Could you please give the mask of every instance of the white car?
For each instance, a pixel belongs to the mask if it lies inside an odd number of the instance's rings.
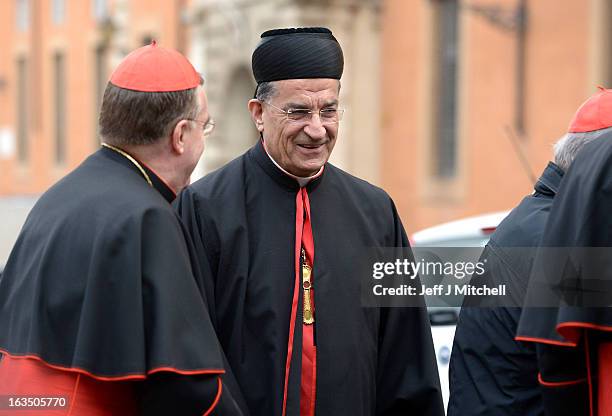
[[[504,211],[470,217],[441,224],[421,230],[411,235],[410,240],[413,247],[484,247],[499,224],[507,215],[510,211]],[[445,409],[449,398],[449,379],[448,370],[457,319],[460,311],[460,307],[429,307],[428,311],[431,325],[432,336],[436,355]]]

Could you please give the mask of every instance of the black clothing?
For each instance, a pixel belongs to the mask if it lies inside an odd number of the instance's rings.
[[[361,290],[356,259],[366,247],[409,247],[406,236],[392,201],[385,192],[330,165],[326,163],[323,174],[305,186],[309,197],[315,253],[313,271],[315,318],[314,328],[317,353],[316,415],[443,415],[438,378],[426,308],[363,308],[360,299]],[[295,322],[290,322],[295,278],[296,196],[300,188],[297,182],[274,166],[260,142],[245,154],[187,188],[180,196],[178,208],[194,239],[200,258],[210,263],[214,279],[205,283],[212,310],[211,315],[232,372],[240,386],[252,415],[278,415],[282,414],[284,385],[290,325],[295,327],[295,335],[288,387],[287,415],[299,415],[300,362],[302,347],[300,314]]]
[[[612,243],[612,134],[608,133],[585,146],[576,157],[566,175],[558,195],[554,201],[542,240],[542,246],[558,248],[553,250],[543,248],[538,251],[525,301],[525,307],[521,315],[516,338],[538,343],[538,358],[541,378],[557,393],[546,404],[546,415],[588,415],[591,407],[597,410],[597,347],[600,342],[609,342],[612,329],[612,310],[609,306],[612,298],[612,258],[609,247]],[[548,306],[544,308],[530,307],[538,305]],[[589,390],[596,393],[589,396]]]
[[[612,289],[612,258],[609,248],[612,244],[612,218],[610,214],[612,207],[612,133],[608,133],[583,147],[569,169],[558,196],[555,200],[542,242],[544,246],[567,248],[565,255],[553,259],[549,257],[559,252],[546,250],[539,251],[526,300],[527,305],[536,305],[540,302],[551,307],[546,314],[536,310],[534,314],[526,308],[520,322],[518,335],[562,342],[576,343],[580,337],[580,332],[572,322],[612,328],[612,309],[600,307],[610,305]]]
[[[13,356],[35,356],[52,366],[81,371],[103,380],[131,380],[158,379],[160,373],[174,373],[167,378],[189,379],[178,373],[199,374],[197,383],[202,391],[217,391],[218,375],[224,372],[221,352],[207,311],[198,264],[194,261],[193,248],[181,222],[170,204],[175,194],[151,170],[144,167],[154,186],[149,186],[136,166],[123,156],[107,148],[102,148],[42,195],[30,213],[9,258],[0,283],[0,350]],[[204,411],[213,401],[214,395],[191,397]],[[180,413],[182,403],[177,403],[174,409]]]
[[[468,297],[464,301],[456,329],[450,364],[450,396],[448,410],[448,416],[492,415],[497,416],[509,415],[526,416],[543,415],[542,398],[539,384],[535,345],[520,343],[514,339],[521,311],[519,307],[489,307],[471,304],[472,299]],[[526,291],[531,268],[550,210],[553,200],[561,182],[563,171],[551,161],[535,185],[533,194],[526,197],[499,225],[487,244],[479,261],[487,264],[485,275],[478,278],[492,287],[502,283],[508,285],[513,304],[521,305]]]

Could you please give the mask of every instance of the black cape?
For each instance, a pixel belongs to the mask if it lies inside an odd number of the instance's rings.
[[[172,192],[152,171],[147,171],[156,188],[150,187],[132,163],[114,151],[104,148],[91,156],[76,169],[43,194],[29,215],[14,247],[0,281],[0,350],[15,356],[34,356],[51,365],[83,372],[104,380],[140,379],[157,372],[218,374],[223,372],[222,357],[202,293],[198,265],[192,259],[192,249],[183,226],[169,202],[175,197]]]
[[[482,305],[472,305],[468,296],[464,302],[456,328],[450,364],[450,396],[448,410],[448,416],[490,415],[500,416],[505,415],[528,416],[543,415],[541,390],[538,381],[538,369],[535,345],[518,342],[514,339],[521,311],[521,307],[490,307]],[[560,186],[563,171],[551,161],[535,185],[533,193],[522,200],[499,225],[487,244],[479,261],[487,264],[486,273],[477,280],[491,286],[502,284],[511,285],[510,293],[514,298],[512,304],[521,305],[528,285],[528,280],[534,257],[542,236],[554,197]]]
[[[425,308],[362,308],[360,300],[360,283],[355,259],[364,247],[409,247],[406,236],[392,201],[384,191],[350,175],[327,163],[322,175],[308,184],[315,251],[314,278],[316,319],[315,334],[317,350],[316,415],[444,415],[427,313]],[[243,393],[250,415],[280,415],[282,411],[285,369],[295,275],[294,252],[297,182],[284,174],[274,165],[259,142],[245,154],[187,188],[180,196],[178,208],[193,237],[200,259],[211,264],[213,279],[205,282],[212,318],[231,369]],[[301,321],[297,319],[288,392],[287,415],[299,415],[299,375],[301,352]]]
[[[588,414],[590,401],[596,409],[596,395],[589,397],[588,382],[592,391],[597,392],[596,372],[597,343],[609,338],[612,328],[612,310],[609,306],[612,299],[612,187],[612,133],[607,133],[584,147],[575,159],[565,176],[552,208],[534,265],[517,333],[517,339],[539,343],[538,361],[541,375],[551,386],[558,382],[556,399],[546,404],[547,414],[571,415]],[[574,386],[581,386],[580,390],[561,384],[574,381]],[[574,347],[569,355],[563,346]]]
[[[605,330],[612,330],[612,309],[608,308],[612,300],[612,205],[612,133],[607,133],[586,146],[577,156],[567,173],[553,206],[542,241],[542,247],[566,248],[556,251],[543,249],[539,251],[525,302],[527,306],[548,306],[546,314],[537,309],[525,308],[519,327],[518,335],[557,342],[577,343],[580,337],[580,325],[570,325],[576,323],[598,326]]]

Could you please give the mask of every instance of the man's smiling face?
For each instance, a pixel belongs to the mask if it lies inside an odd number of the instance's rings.
[[[266,103],[262,103],[262,126],[261,130],[268,153],[283,169],[296,176],[305,177],[315,174],[328,160],[334,147],[337,136],[339,123],[321,117],[319,111],[338,109],[339,81],[335,79],[292,79],[274,82],[274,94]],[[311,110],[314,114],[305,117],[301,120],[292,119],[280,111]]]

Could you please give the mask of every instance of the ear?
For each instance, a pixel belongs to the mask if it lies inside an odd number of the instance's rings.
[[[264,129],[263,120],[263,108],[262,104],[259,100],[255,99],[251,99],[248,103],[248,109],[251,115],[252,120],[253,120],[258,131],[262,133]]]
[[[185,150],[185,136],[189,128],[190,128],[188,124],[189,120],[180,120],[176,125],[173,130],[171,134],[171,144],[173,152],[178,153],[176,154],[182,155]]]

